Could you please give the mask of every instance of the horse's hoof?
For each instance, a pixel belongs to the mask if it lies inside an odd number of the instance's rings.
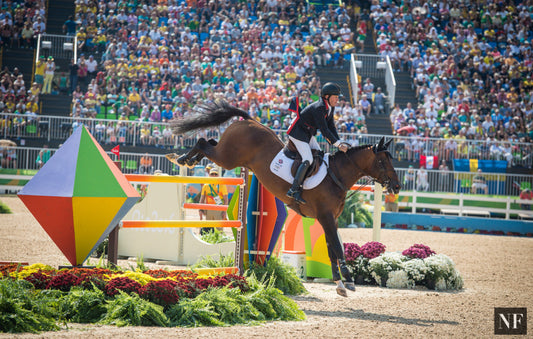
[[[175,153],[170,153],[165,155],[165,157],[171,162],[177,165],[184,165],[179,163],[178,155]]]
[[[345,284],[345,288],[351,291],[355,291],[356,290],[355,285],[353,282],[346,282]]]
[[[349,296],[347,294],[346,288],[342,287],[338,287],[336,288],[337,294],[339,294],[341,296],[345,297]]]

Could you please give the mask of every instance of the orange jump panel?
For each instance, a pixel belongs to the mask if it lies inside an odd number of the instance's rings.
[[[225,220],[215,221],[205,220],[201,221],[197,220],[122,220],[122,228],[161,228],[168,227],[172,228],[189,227],[233,227],[231,228],[241,227],[241,221]]]

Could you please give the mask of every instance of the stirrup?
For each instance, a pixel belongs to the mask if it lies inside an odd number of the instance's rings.
[[[302,204],[306,204],[306,202],[305,200],[301,198],[301,190],[293,190],[292,188],[287,192],[286,196],[294,199],[297,203]]]

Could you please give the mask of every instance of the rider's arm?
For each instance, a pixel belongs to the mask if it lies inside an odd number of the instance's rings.
[[[323,109],[319,109],[313,112],[313,116],[315,121],[315,125],[321,132],[323,136],[327,139],[329,143],[335,145],[339,141],[339,137],[337,133],[335,128],[332,130],[330,129],[329,124],[325,117],[326,115],[326,111],[324,107]],[[333,120],[333,116],[329,119]]]

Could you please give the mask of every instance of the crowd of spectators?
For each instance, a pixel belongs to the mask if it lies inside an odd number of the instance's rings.
[[[347,56],[355,50],[355,37],[352,29],[353,7],[331,5],[319,11],[304,1],[269,0],[265,1],[198,1],[192,4],[177,0],[161,1],[146,1],[138,4],[112,1],[102,2],[78,0],[76,4],[76,15],[65,22],[65,31],[69,20],[75,22],[81,54],[79,60],[72,62],[70,80],[73,94],[72,117],[113,117],[117,119],[139,121],[140,143],[157,145],[169,140],[162,133],[162,128],[155,129],[148,122],[163,122],[188,113],[197,103],[222,98],[247,111],[257,120],[274,129],[286,129],[292,120],[288,110],[291,97],[298,96],[303,108],[320,93],[321,84],[316,72],[316,67],[339,67],[344,64]],[[347,101],[341,101],[337,110],[337,121],[341,132],[366,133],[364,114]],[[100,61],[91,69],[89,63],[92,59]]]
[[[0,48],[34,48],[37,35],[45,31],[45,2],[42,0],[27,0],[23,1],[5,1],[0,4]],[[0,112],[13,113],[22,115],[12,121],[13,129],[19,133],[26,127],[27,122],[36,121],[39,107],[39,95],[42,89],[42,84],[25,82],[22,71],[17,66],[12,69],[6,66],[0,71]],[[2,126],[7,122],[2,119]],[[30,73],[31,70],[24,70]]]
[[[45,20],[46,16],[44,0],[25,0],[23,1],[2,1],[0,7],[0,46],[10,48],[34,48],[37,35],[41,33],[45,32],[46,26]]]
[[[350,53],[362,50],[368,29],[374,31],[379,54],[390,56],[394,70],[411,73],[418,101],[391,110],[391,124],[396,135],[411,137],[402,140],[408,160],[417,161],[420,154],[437,155],[441,159],[464,158],[476,153],[488,153],[510,162],[524,151],[513,148],[516,142],[530,142],[533,138],[532,55],[531,48],[533,7],[530,2],[491,1],[474,3],[425,1],[373,1],[368,13],[359,16],[355,6],[329,6],[320,11],[303,1],[270,0],[238,1],[196,1],[193,5],[180,0],[132,2],[77,0],[75,16],[68,18],[64,26],[65,34],[77,35],[81,52],[79,60],[72,60],[70,68],[70,88],[73,98],[71,116],[92,118],[111,117],[119,120],[101,128],[102,140],[110,143],[126,139],[134,130],[122,120],[136,120],[138,125],[136,137],[140,144],[163,146],[174,145],[183,146],[183,140],[177,140],[163,127],[146,122],[160,123],[188,113],[197,103],[222,98],[246,110],[257,120],[274,129],[287,129],[292,118],[287,109],[291,97],[298,96],[303,107],[319,93],[321,84],[316,72],[317,67],[340,67]],[[365,116],[384,113],[384,94],[366,82],[362,88],[367,97],[353,106],[347,101],[340,101],[336,116],[339,132],[367,134]],[[36,83],[29,88],[18,80],[19,69],[2,71],[0,89],[2,111],[35,115],[41,83],[36,73]],[[1,23],[30,22],[44,30],[42,1],[28,1],[22,3],[8,2],[0,14]],[[467,144],[464,140],[478,140],[479,144]]]
[[[395,2],[373,0],[370,16],[377,37],[376,45],[381,55],[388,55],[395,71],[409,71],[413,81],[413,88],[416,92],[417,102],[410,103],[405,107],[395,106],[390,115],[393,131],[398,135],[411,137],[404,140],[408,159],[417,161],[423,145],[427,155],[438,155],[441,159],[464,158],[480,153],[491,154],[493,158],[507,160],[510,166],[516,157],[526,153],[518,148],[517,142],[530,143],[533,139],[533,57],[531,47],[533,32],[532,28],[533,10],[532,1],[485,1],[471,2],[437,1],[411,1]],[[469,143],[473,148],[466,145],[465,140],[478,140],[480,143]],[[434,142],[427,138],[446,138],[440,142]]]
[[[6,66],[0,72],[0,112],[13,113],[20,115],[11,120],[4,119],[0,119],[0,126],[3,127],[7,124],[13,129],[14,133],[21,134],[28,123],[32,123],[36,124],[39,119],[38,115],[39,109],[39,97],[41,90],[41,86],[35,83],[30,86],[26,84],[22,73],[17,66],[12,71]]]

